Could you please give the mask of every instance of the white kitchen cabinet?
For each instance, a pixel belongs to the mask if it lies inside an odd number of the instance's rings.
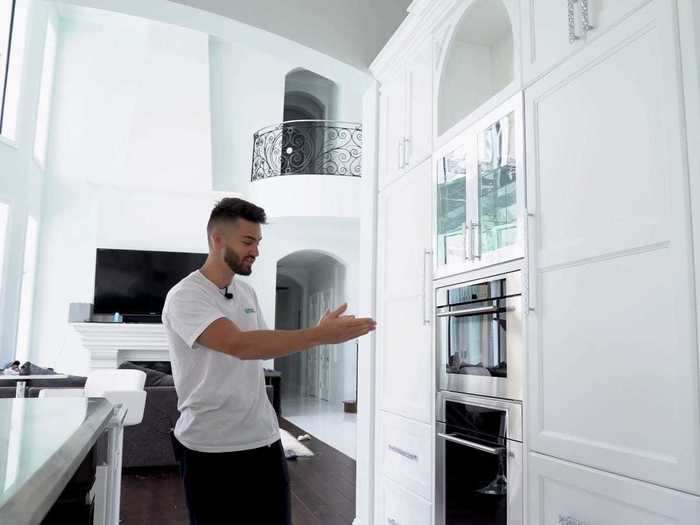
[[[523,41],[522,46],[523,74],[526,86],[602,35],[649,0],[531,0],[522,3],[523,12],[522,21],[522,31]]]
[[[434,179],[434,276],[438,278],[516,259],[524,255],[524,161],[522,93],[519,93],[477,122],[443,147],[435,156]]]
[[[533,453],[529,459],[529,525],[618,525],[623,524],[646,525],[697,525],[700,521],[700,497],[629,479]]]
[[[432,155],[433,121],[433,100],[432,51],[432,40],[428,39],[413,52],[407,62],[406,71],[407,122],[406,127],[406,168],[410,169],[421,163]]]
[[[389,479],[384,478],[380,479],[381,487],[381,504],[382,508],[380,512],[378,523],[382,525],[431,525],[433,521],[432,505],[424,499],[408,491]]]
[[[432,501],[433,477],[433,458],[432,454],[434,437],[433,426],[418,422],[388,413],[383,411],[378,418],[381,425],[378,461],[380,462],[383,474],[405,488],[427,500]]]
[[[430,39],[426,39],[425,43],[416,48],[402,64],[395,66],[391,73],[381,80],[380,97],[380,161],[379,188],[383,189],[403,174],[411,170],[431,156],[432,152],[432,48]]]
[[[529,216],[528,366],[529,448],[538,452],[676,489],[700,494],[700,433],[698,385],[698,353],[694,319],[691,231],[683,130],[675,0],[654,0],[597,39],[526,90],[527,195]],[[631,523],[635,520],[594,521],[590,523]]]
[[[379,187],[383,188],[395,181],[403,172],[405,164],[405,125],[406,119],[405,90],[405,70],[401,67],[398,72],[394,72],[381,81],[379,104],[379,164],[378,179]]]
[[[378,316],[378,386],[379,406],[385,410],[424,422],[430,422],[432,403],[431,391],[432,385],[431,322],[432,308],[430,302],[431,279],[430,228],[430,162],[426,161],[380,193],[378,201],[378,281],[377,294]]]

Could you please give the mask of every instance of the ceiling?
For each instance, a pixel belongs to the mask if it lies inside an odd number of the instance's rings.
[[[412,0],[209,0],[170,0],[174,2],[215,13],[281,36],[316,50],[353,66],[366,69],[377,55],[406,16],[406,9]]]

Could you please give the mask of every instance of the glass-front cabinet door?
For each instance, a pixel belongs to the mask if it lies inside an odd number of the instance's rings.
[[[522,95],[518,94],[476,123],[441,149],[436,158],[435,208],[436,215],[435,277],[442,277],[523,257],[524,200]]]
[[[475,176],[475,153],[473,145],[473,140],[469,140],[467,134],[463,134],[446,146],[438,157],[436,171],[435,199],[436,221],[435,227],[436,237],[435,255],[437,267],[449,273],[449,269],[458,271],[468,258],[467,234],[469,206],[467,196],[467,181]]]

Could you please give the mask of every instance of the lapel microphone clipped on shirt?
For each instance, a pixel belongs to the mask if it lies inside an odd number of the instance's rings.
[[[226,286],[225,289],[225,293],[223,294],[225,298],[229,300],[233,298],[233,294],[228,291],[228,286]]]

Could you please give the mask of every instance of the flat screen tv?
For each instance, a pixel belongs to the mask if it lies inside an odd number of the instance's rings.
[[[97,249],[96,256],[95,290],[93,311],[97,314],[111,314],[118,312],[123,315],[131,315],[159,317],[162,313],[165,298],[168,292],[176,283],[203,264],[207,254],[194,253],[107,249]]]

